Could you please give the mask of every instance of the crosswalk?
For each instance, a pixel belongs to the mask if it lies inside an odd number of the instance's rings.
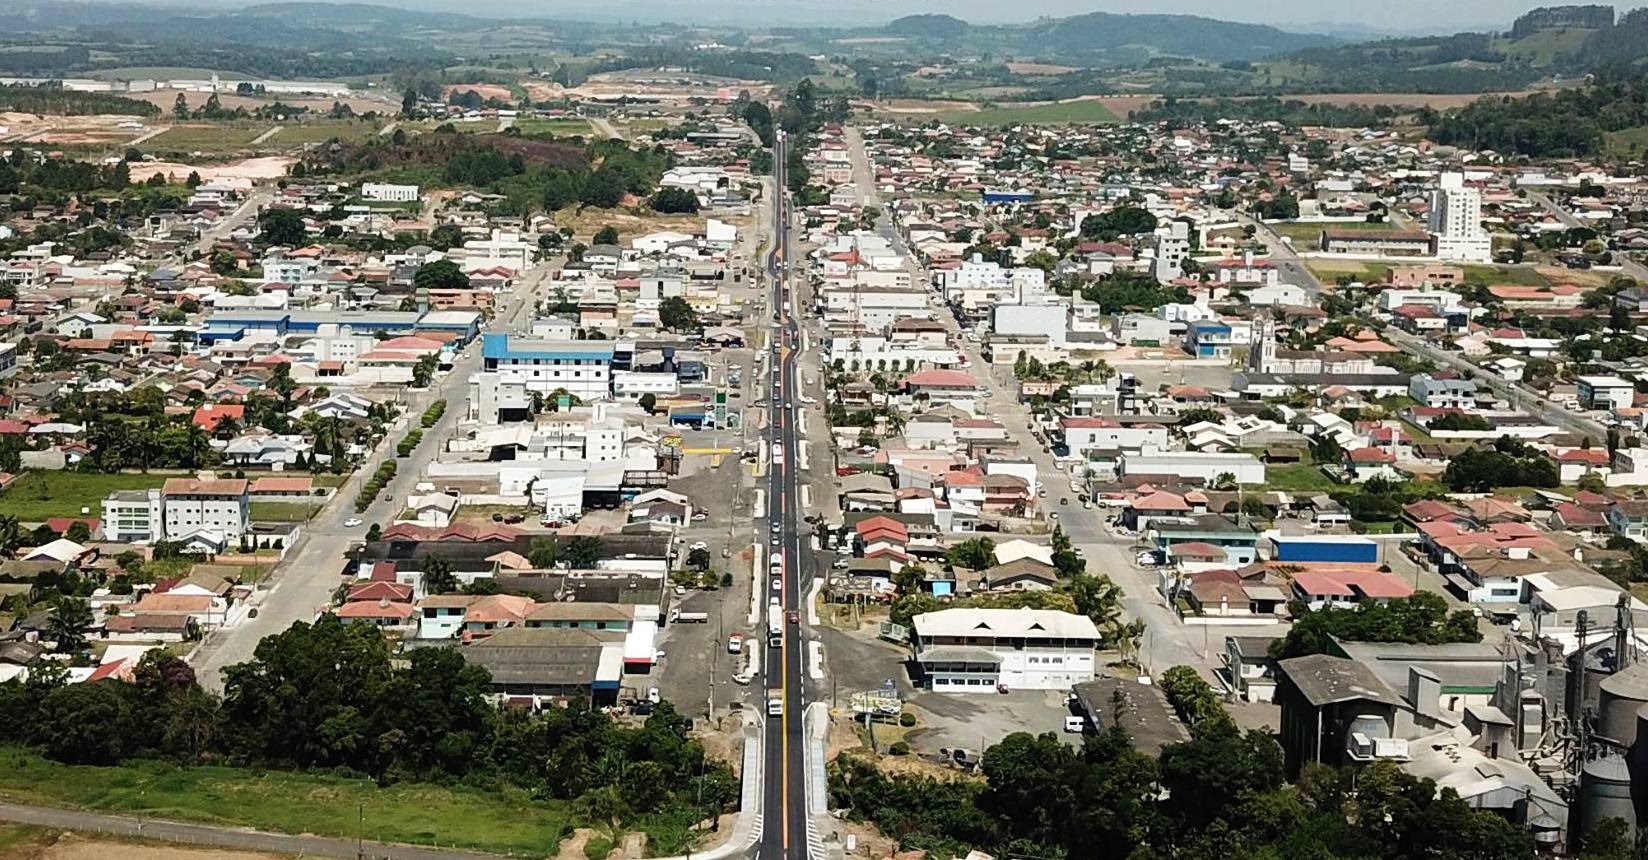
[[[809,816],[806,823],[807,845],[807,855],[810,860],[828,860],[828,855],[826,849],[822,832],[814,816]]]

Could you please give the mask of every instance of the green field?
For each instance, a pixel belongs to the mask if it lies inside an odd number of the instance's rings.
[[[523,135],[550,135],[558,137],[581,136],[590,136],[592,129],[587,120],[575,117],[559,117],[555,118],[525,118],[516,120],[515,125]]]
[[[1114,123],[1119,121],[1114,112],[1102,102],[1094,100],[1082,100],[1024,106],[1001,105],[973,111],[952,111],[938,114],[945,122],[982,126],[1029,124]]]
[[[260,145],[272,148],[289,147],[328,142],[334,138],[347,142],[361,141],[378,132],[378,126],[362,121],[334,121],[283,125],[280,131]]]
[[[1534,268],[1525,266],[1515,267],[1484,265],[1462,265],[1467,281],[1489,285],[1506,284],[1533,286],[1550,286],[1551,282]]]
[[[516,791],[486,791],[456,786],[404,783],[382,788],[369,779],[220,767],[182,768],[165,763],[141,762],[105,768],[56,764],[29,750],[9,747],[0,753],[0,798],[14,802],[85,809],[115,813],[141,813],[158,818],[292,833],[354,838],[358,828],[366,839],[536,856],[553,855],[572,823],[565,804]]]
[[[94,473],[71,471],[34,471],[22,474],[8,487],[0,491],[0,515],[11,516],[25,522],[36,522],[59,516],[80,516],[82,506],[88,508],[92,517],[101,517],[101,500],[112,491],[159,488],[169,476],[160,474]]]
[[[1306,263],[1306,267],[1321,280],[1330,285],[1336,282],[1340,276],[1347,275],[1365,283],[1384,283],[1391,265],[1401,265],[1400,260],[1393,260],[1388,263],[1376,263],[1342,260],[1309,259]]]
[[[1343,485],[1337,484],[1315,464],[1287,464],[1267,465],[1264,489],[1270,491],[1299,492],[1327,492],[1346,489]]]
[[[302,522],[308,520],[320,507],[298,503],[280,502],[252,502],[250,506],[250,519],[254,521],[281,522]]]
[[[1639,126],[1632,128],[1605,134],[1606,143],[1609,154],[1621,158],[1632,158],[1641,157],[1648,152],[1648,126]]]
[[[142,144],[143,149],[151,151],[224,152],[247,148],[254,139],[273,128],[273,123],[236,123],[177,125]]]

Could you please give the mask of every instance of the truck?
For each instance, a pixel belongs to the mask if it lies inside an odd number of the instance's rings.
[[[694,612],[684,611],[680,609],[672,609],[670,616],[670,622],[691,623],[707,623],[708,617],[708,613],[704,612]]]
[[[768,691],[767,706],[767,713],[769,717],[778,717],[783,715],[784,711],[784,694],[782,689],[772,689]]]
[[[775,607],[769,611],[768,642],[770,648],[778,648],[782,646],[783,626],[778,609]]]

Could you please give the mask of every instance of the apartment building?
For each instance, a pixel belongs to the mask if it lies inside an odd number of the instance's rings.
[[[529,392],[552,393],[560,389],[585,401],[609,398],[611,390],[611,371],[615,346],[611,341],[552,341],[521,338],[506,334],[486,334],[483,338],[483,367],[486,372],[496,372],[500,384],[519,383]]]
[[[244,479],[223,479],[203,480],[191,478],[174,478],[166,481],[160,492],[163,506],[164,537],[169,540],[176,540],[201,531],[218,531],[231,541],[246,533],[249,523],[249,482]]]

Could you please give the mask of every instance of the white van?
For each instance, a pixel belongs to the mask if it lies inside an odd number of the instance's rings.
[[[1064,730],[1067,733],[1085,733],[1087,722],[1084,717],[1071,715],[1065,717]]]

